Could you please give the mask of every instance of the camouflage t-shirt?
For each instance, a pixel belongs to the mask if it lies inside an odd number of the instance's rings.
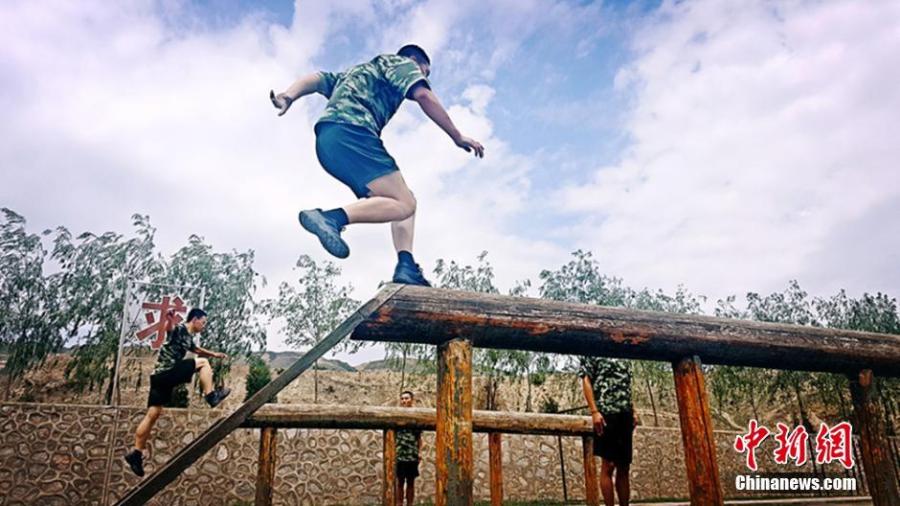
[[[344,123],[363,127],[380,137],[381,131],[397,110],[415,83],[422,82],[428,87],[428,81],[414,60],[407,57],[395,55],[380,55],[366,63],[357,65],[341,73],[321,72],[317,91],[329,99],[324,112],[317,123],[326,122]]]
[[[421,436],[421,430],[398,430],[396,433],[396,460],[399,462],[415,462],[419,460],[419,443]]]
[[[579,377],[588,376],[593,387],[593,393],[598,410],[605,415],[621,413],[632,409],[632,390],[631,386],[632,376],[629,365],[618,359],[588,356],[581,356],[579,360]]]
[[[166,340],[160,350],[155,368],[153,374],[161,372],[172,368],[178,361],[182,360],[188,351],[194,351],[196,347],[192,336],[184,324],[179,324],[167,333]]]

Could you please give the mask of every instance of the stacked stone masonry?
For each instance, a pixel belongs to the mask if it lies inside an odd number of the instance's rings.
[[[0,405],[0,505],[107,505],[139,482],[124,465],[122,457],[133,441],[133,431],[144,413],[140,408],[12,403]],[[380,503],[381,483],[381,431],[279,429],[277,440],[277,467],[274,501],[281,505],[359,505]],[[209,452],[149,503],[159,505],[253,504],[260,430],[240,428]],[[508,500],[560,502],[564,499],[557,436],[503,435],[504,497]],[[639,500],[688,497],[679,429],[639,427],[635,436],[635,458],[632,468],[633,498]],[[208,427],[223,412],[210,410],[168,409],[157,425],[146,466],[152,472]],[[735,490],[734,479],[737,474],[749,474],[741,457],[731,448],[737,432],[716,432],[722,484],[727,498],[760,495]],[[580,438],[562,437],[569,501],[584,498]],[[489,499],[487,435],[475,434],[475,495],[480,501]],[[417,483],[418,499],[429,502],[434,489],[433,434],[426,432],[421,476]],[[769,438],[757,452],[761,473],[786,470],[772,462],[773,438]],[[861,495],[865,493],[860,464],[851,472],[834,465],[827,469],[828,476],[855,476],[862,490],[837,495]],[[811,464],[804,471],[812,472]]]

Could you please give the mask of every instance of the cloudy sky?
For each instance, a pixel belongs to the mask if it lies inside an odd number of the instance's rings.
[[[205,1],[10,1],[0,3],[0,204],[26,216],[33,231],[62,224],[74,231],[130,231],[130,214],[150,214],[162,252],[171,253],[196,232],[220,250],[254,250],[270,288],[293,277],[292,266],[301,253],[328,260],[313,237],[302,232],[295,219],[298,209],[348,204],[353,195],[317,166],[312,127],[325,102],[321,96],[307,97],[279,119],[267,99],[269,89],[283,90],[295,78],[318,69],[339,70],[410,42],[421,44],[433,57],[432,85],[463,133],[484,142],[488,156],[478,161],[459,149],[410,102],[401,108],[382,136],[419,200],[416,255],[426,268],[439,258],[470,262],[487,249],[501,288],[565,263],[576,248],[593,251],[606,273],[624,278],[627,285],[672,290],[680,284],[713,300],[734,293],[779,291],[793,278],[814,295],[830,295],[839,289],[900,294],[900,144],[897,140],[900,117],[900,1],[614,1],[473,0]],[[360,225],[347,230],[352,256],[339,264],[359,299],[367,299],[391,274],[394,261],[388,226]],[[348,358],[354,363],[381,357],[379,348]],[[268,347],[284,350],[283,340],[273,331]]]

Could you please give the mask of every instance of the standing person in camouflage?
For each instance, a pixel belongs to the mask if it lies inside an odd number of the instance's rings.
[[[590,410],[596,435],[594,449],[595,455],[601,457],[600,489],[606,506],[613,506],[615,502],[614,489],[618,496],[620,505],[625,506],[629,505],[630,491],[629,470],[633,454],[633,430],[639,422],[633,408],[631,383],[632,377],[629,366],[617,359],[585,356],[579,358],[579,374],[582,379],[583,394]]]
[[[406,45],[396,55],[384,54],[340,73],[319,72],[300,78],[282,93],[270,92],[270,99],[281,117],[299,97],[317,92],[329,99],[323,114],[315,125],[317,157],[325,170],[352,190],[358,200],[345,206],[329,210],[311,209],[300,212],[299,220],[304,229],[316,235],[324,248],[339,259],[349,257],[349,247],[340,235],[346,225],[356,223],[391,223],[392,239],[399,259],[393,275],[392,282],[430,286],[412,255],[416,200],[400,173],[396,162],[386,150],[380,138],[382,130],[405,98],[416,101],[427,116],[446,132],[457,146],[482,158],[485,148],[478,142],[461,134],[431,89],[428,80],[431,62],[424,50],[414,45]]]
[[[207,313],[200,308],[193,308],[188,312],[186,324],[170,325],[165,342],[160,350],[154,371],[150,377],[150,388],[147,405],[148,410],[136,430],[134,449],[123,457],[137,476],[144,476],[143,453],[153,427],[163,411],[163,407],[171,403],[173,390],[178,385],[190,382],[194,372],[198,374],[204,397],[211,408],[221,403],[230,394],[230,389],[226,388],[214,390],[212,367],[205,357],[220,358],[227,358],[227,354],[211,351],[197,346],[193,336],[202,332],[207,322]],[[192,352],[201,358],[184,358],[188,351]]]
[[[419,474],[418,468],[420,451],[422,446],[421,430],[397,430],[396,435],[396,485],[395,494],[397,506],[403,506],[404,488],[405,482],[405,490],[406,504],[410,506],[414,505],[415,494],[414,483]],[[400,397],[400,403],[402,407],[412,407],[414,403],[414,394],[410,391],[403,391]]]

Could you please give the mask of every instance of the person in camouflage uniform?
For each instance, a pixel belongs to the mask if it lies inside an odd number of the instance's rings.
[[[620,505],[628,506],[630,495],[629,470],[633,454],[633,430],[639,422],[632,403],[632,377],[629,365],[617,359],[584,356],[579,358],[579,375],[582,380],[582,390],[591,413],[596,435],[594,449],[595,455],[601,457],[600,489],[606,505],[611,506],[615,504],[614,489],[618,496]]]
[[[171,324],[172,314],[165,315],[168,322],[166,339],[159,353],[154,371],[150,377],[150,388],[148,398],[148,410],[136,430],[134,449],[125,455],[125,460],[137,476],[144,476],[143,455],[152,429],[163,411],[163,407],[171,403],[174,388],[190,381],[194,373],[198,374],[204,397],[210,407],[216,407],[230,394],[230,388],[214,389],[212,368],[206,357],[227,358],[226,354],[205,349],[195,344],[194,335],[199,334],[205,328],[207,321],[207,313],[200,308],[193,308],[188,313],[186,323],[175,325]],[[195,353],[199,358],[184,358],[188,351]]]
[[[418,469],[419,459],[422,443],[421,430],[406,430],[402,429],[396,431],[396,506],[402,506],[404,494],[408,506],[414,505],[415,495],[414,483],[419,474]],[[404,407],[412,407],[414,403],[414,394],[410,391],[403,391],[400,397],[400,404]]]
[[[301,211],[298,217],[302,227],[317,236],[325,250],[340,259],[349,256],[349,247],[340,234],[349,223],[391,223],[392,238],[398,259],[392,282],[430,286],[412,256],[416,200],[404,181],[395,161],[386,150],[380,138],[382,130],[405,99],[416,101],[428,117],[447,133],[456,145],[480,158],[484,156],[484,147],[478,142],[461,134],[432,90],[428,80],[431,62],[424,50],[414,45],[406,45],[396,55],[384,54],[339,73],[319,72],[300,78],[282,93],[270,92],[270,98],[280,116],[286,113],[292,103],[302,96],[318,93],[329,99],[325,109],[315,126],[317,156],[324,170],[353,190],[358,201],[332,210],[310,209]]]

